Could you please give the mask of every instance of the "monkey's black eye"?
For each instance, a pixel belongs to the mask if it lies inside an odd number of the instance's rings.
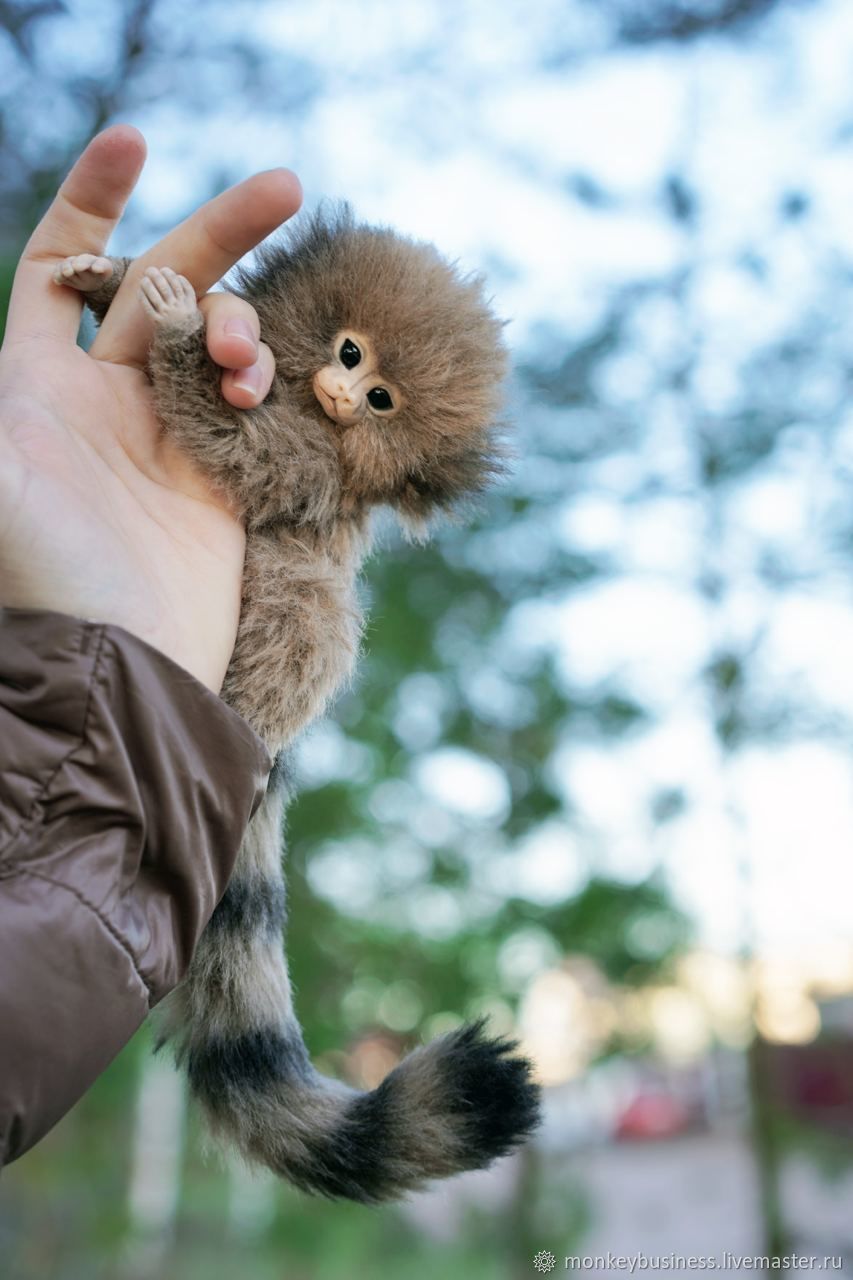
[[[393,401],[388,391],[383,387],[376,387],[367,392],[367,399],[372,408],[379,410],[386,410],[394,408]]]
[[[346,339],[341,347],[339,357],[341,361],[348,370],[355,367],[361,362],[361,352],[357,345],[350,339]]]

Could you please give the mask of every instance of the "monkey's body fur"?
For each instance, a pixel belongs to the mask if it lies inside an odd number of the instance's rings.
[[[346,209],[309,220],[305,228],[261,253],[256,269],[240,273],[235,291],[253,303],[276,362],[275,384],[263,406],[250,411],[233,409],[220,397],[217,370],[206,353],[202,317],[183,278],[158,274],[160,294],[148,308],[156,322],[149,366],[160,423],[227,495],[247,523],[247,551],[239,632],[222,695],[258,732],[278,761],[265,798],[247,831],[231,882],[201,940],[187,977],[168,1001],[162,1039],[170,1039],[216,1132],[304,1189],[369,1202],[397,1197],[428,1179],[486,1165],[515,1146],[536,1125],[538,1101],[526,1061],[512,1054],[515,1045],[486,1037],[476,1023],[413,1052],[374,1090],[363,1094],[318,1074],[311,1065],[293,1009],[282,943],[286,894],[281,866],[281,825],[286,796],[285,749],[347,680],[357,656],[361,619],[354,585],[370,543],[370,508],[388,504],[416,528],[433,513],[482,488],[500,467],[495,423],[505,350],[478,281],[463,279],[431,249],[386,231],[356,225]],[[363,419],[342,427],[323,406],[312,380],[329,370],[330,351],[343,333],[368,334],[384,378],[394,380],[394,416],[365,407]],[[102,318],[128,265],[114,259],[112,276],[86,297],[94,313]]]

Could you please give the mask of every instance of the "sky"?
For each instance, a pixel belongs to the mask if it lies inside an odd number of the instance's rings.
[[[555,362],[596,323],[621,287],[675,272],[689,257],[700,262],[687,302],[694,333],[702,335],[698,393],[707,412],[723,417],[737,407],[747,363],[818,305],[821,274],[853,255],[853,7],[845,0],[783,7],[754,40],[701,42],[690,49],[610,51],[596,6],[514,0],[458,6],[439,0],[390,9],[378,0],[358,6],[357,37],[351,4],[260,4],[222,16],[293,58],[319,56],[326,86],[304,115],[269,117],[261,99],[213,107],[200,134],[163,99],[134,118],[148,136],[151,157],[136,196],[147,221],[163,224],[185,210],[203,175],[225,159],[241,172],[284,163],[300,172],[309,206],[322,197],[348,197],[362,216],[435,241],[445,253],[488,273],[499,313],[511,318],[508,337],[519,356],[553,334]],[[731,951],[748,931],[759,946],[808,948],[849,934],[853,879],[853,775],[849,746],[805,740],[745,750],[735,769],[719,755],[696,674],[721,639],[761,640],[766,683],[853,716],[853,596],[849,563],[828,564],[817,531],[833,505],[850,499],[845,477],[814,452],[814,435],[792,429],[759,480],[732,486],[713,513],[688,493],[691,463],[678,404],[655,392],[656,372],[684,343],[683,315],[661,297],[650,302],[631,348],[604,371],[613,406],[643,407],[649,430],[647,455],[605,458],[583,494],[567,498],[558,525],[568,545],[613,555],[624,567],[619,576],[543,600],[521,600],[507,617],[507,636],[553,649],[568,681],[604,681],[617,672],[625,689],[655,706],[659,720],[650,732],[615,745],[564,741],[554,766],[580,810],[579,833],[554,823],[532,836],[521,870],[496,856],[491,883],[550,902],[579,886],[590,869],[638,879],[662,860],[679,899],[697,916],[703,941]],[[438,741],[414,768],[412,783],[452,813],[498,823],[507,803],[507,781],[491,762],[447,750]],[[844,314],[828,317],[833,339],[797,390],[804,419],[842,401],[852,325]],[[728,591],[714,609],[695,589],[696,565],[707,552],[710,522],[721,517]],[[678,168],[700,196],[704,217],[692,226],[665,216],[661,195],[666,176]],[[648,814],[649,787],[682,787],[693,803],[663,831],[653,831]],[[769,548],[801,572],[801,583],[774,595],[761,583],[756,559]],[[305,749],[308,775],[330,774],[335,732],[326,728]],[[835,444],[839,467],[853,461],[853,417],[841,405]],[[807,226],[780,219],[781,203],[804,188],[813,200]],[[316,861],[315,888],[349,884],[330,850]],[[667,479],[670,495],[628,502],[645,476]],[[607,196],[598,208],[577,195],[570,179],[581,173]],[[454,927],[453,912],[434,895],[436,930]],[[745,270],[740,259],[758,244],[763,272]],[[594,51],[580,60],[571,54],[582,43]],[[428,719],[429,689],[419,703]]]

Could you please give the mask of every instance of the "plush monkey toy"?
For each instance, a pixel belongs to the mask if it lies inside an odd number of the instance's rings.
[[[149,364],[156,410],[163,427],[232,500],[247,525],[247,551],[239,631],[222,695],[260,734],[277,760],[264,801],[250,824],[229,886],[202,938],[187,977],[169,1000],[163,1039],[171,1039],[215,1131],[305,1190],[370,1202],[394,1198],[432,1178],[485,1166],[529,1135],[537,1120],[538,1092],[513,1043],[488,1038],[477,1022],[414,1051],[375,1089],[364,1094],[315,1072],[293,1010],[282,940],[286,893],[281,866],[281,827],[287,788],[285,749],[349,677],[357,653],[361,622],[354,584],[370,543],[370,512],[390,505],[409,528],[422,533],[432,515],[481,490],[501,468],[497,421],[506,353],[479,281],[463,277],[431,247],[386,230],[356,224],[347,206],[303,221],[301,228],[260,252],[255,266],[238,274],[235,290],[253,304],[276,362],[276,377],[266,403],[251,411],[235,410],[220,397],[218,373],[206,353],[202,319],[191,284],[168,267],[147,269],[139,298],[155,324]],[[82,290],[92,311],[102,319],[129,263],[81,255],[58,264],[56,281]]]

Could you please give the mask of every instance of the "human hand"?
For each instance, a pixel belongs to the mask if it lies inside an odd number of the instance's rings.
[[[226,500],[162,432],[154,414],[144,367],[151,329],[137,297],[140,277],[148,265],[172,266],[202,294],[244,254],[298,209],[302,195],[297,178],[285,169],[255,175],[207,203],[132,265],[88,354],[75,345],[81,309],[80,294],[52,281],[57,261],[75,253],[102,254],[144,164],[145,142],[137,130],[120,124],[97,135],[77,161],[30,240],[16,272],[0,364],[0,605],[51,610],[119,625],[158,648],[215,691],[220,690],[237,632],[245,532]],[[273,358],[259,338],[258,319],[249,304],[225,292],[201,297],[211,358],[223,367],[222,393],[235,406],[246,409],[263,401],[273,378]]]

